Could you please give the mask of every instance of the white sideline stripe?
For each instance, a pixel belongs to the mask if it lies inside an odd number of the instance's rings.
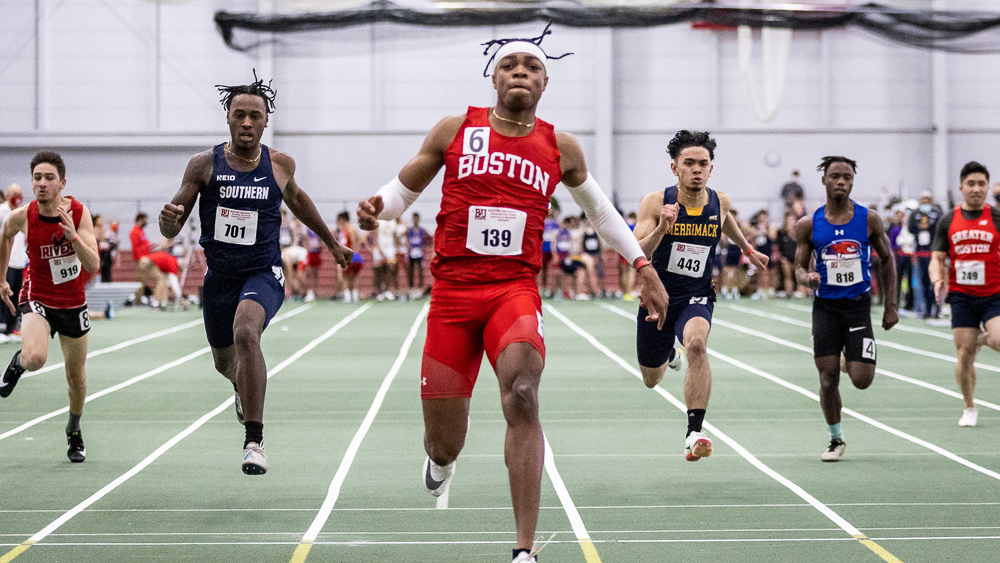
[[[743,326],[718,319],[713,319],[713,323],[728,328],[750,335],[759,337],[774,343],[812,354],[812,348],[788,341],[765,332],[757,331]],[[876,373],[928,389],[954,398],[963,399],[962,395],[958,392],[927,382],[906,376],[880,368],[876,368]],[[1000,405],[980,399],[974,399],[975,404],[996,410],[1000,410]]]
[[[242,541],[238,542],[51,542],[35,547],[127,547],[150,546],[160,547],[203,546],[250,546],[295,545],[297,542],[281,541],[264,542],[258,541]],[[744,538],[722,539],[628,539],[592,540],[593,544],[608,543],[762,543],[843,542],[847,541],[856,542],[856,538],[832,537],[819,538]],[[496,545],[509,544],[510,540],[482,540],[478,541],[469,540],[463,541],[315,541],[313,545],[341,546],[350,547],[399,545],[406,546]],[[949,540],[998,540],[1000,536],[929,536],[925,537],[890,537],[868,538],[873,541],[926,541]],[[551,544],[568,544],[577,542],[552,540]],[[0,544],[4,547],[14,547],[20,544]]]
[[[165,443],[131,469],[59,517],[40,531],[29,538],[25,542],[35,545],[66,522],[111,492],[119,486],[151,464],[175,445],[195,431],[215,416],[227,409],[235,402],[233,396],[229,396],[226,400],[217,407],[197,420]],[[346,317],[322,335],[312,341],[267,373],[268,379],[279,372],[330,337],[372,306],[367,303]]]
[[[196,326],[203,323],[203,319],[192,321],[166,329],[161,330],[144,336],[135,338],[101,349],[88,353],[86,357],[87,359],[122,349],[132,345],[151,340]],[[65,366],[65,362],[60,362],[42,368],[33,372],[24,373],[21,378],[25,378],[56,370]]]
[[[882,346],[949,362],[953,364],[957,363],[957,357],[919,349],[889,341],[884,340],[880,338],[876,338],[876,344]],[[811,322],[809,323],[780,315],[756,311],[752,309],[736,305],[728,305],[731,309],[760,317],[771,319],[801,327],[812,328]],[[975,362],[975,367],[986,370],[1000,373],[1000,368],[991,365]],[[940,336],[950,341],[953,339],[950,335],[944,335],[940,333],[933,333],[937,336]],[[895,330],[900,329],[904,330],[908,329],[898,324],[892,328]]]
[[[210,351],[210,347],[205,347],[199,350],[113,386],[87,396],[84,403],[88,403],[92,400],[129,386],[133,384],[173,368],[193,359]],[[22,424],[6,432],[0,434],[0,440],[4,439],[21,432],[39,423],[69,411],[69,407],[67,406],[38,417]]]
[[[89,395],[85,399],[86,404],[92,400],[129,386],[143,380],[173,368],[210,351],[210,346],[197,351],[142,374],[103,390]],[[0,434],[0,440],[21,432],[39,423],[69,411],[69,407],[67,406],[36,418],[22,424],[9,431]],[[312,306],[304,305],[293,310],[273,318],[272,322],[283,320],[299,313]],[[204,321],[198,321],[193,324],[188,322],[187,325],[194,326]],[[182,330],[175,326],[171,331]],[[187,329],[186,325],[179,325]],[[111,347],[104,350],[110,351]]]
[[[1000,474],[981,466],[936,445],[889,426],[846,407],[842,407],[842,412],[869,424],[913,443],[924,447],[954,461],[990,477],[1000,480]],[[819,396],[801,387],[714,350],[709,349],[708,354],[718,358],[744,370],[764,378],[819,402]],[[601,304],[606,308],[621,315],[634,320],[632,316],[617,307]],[[724,321],[713,321],[723,326],[732,324]],[[769,336],[768,337],[776,341],[781,339]],[[659,386],[653,389],[658,390]]]
[[[323,502],[319,511],[311,524],[299,542],[293,543],[314,543],[333,510],[335,504],[338,498],[344,481],[363,440],[377,415],[390,387],[403,364],[420,327],[426,317],[429,310],[429,304],[425,304],[421,309],[408,334],[393,365],[384,379],[361,425],[352,440],[329,487],[327,495]]]
[[[735,441],[712,424],[705,422],[704,426],[710,431],[736,451],[761,471],[783,485],[825,516],[850,535],[852,540],[863,534],[845,519],[796,484],[773,470]],[[596,348],[637,378],[642,380],[641,372],[612,351],[599,341],[563,315],[550,305],[545,304],[545,309],[561,320],[574,331],[587,340]],[[682,412],[686,412],[686,405],[671,394],[657,385],[654,390]],[[610,310],[635,321],[634,317],[619,308],[601,304]]]
[[[592,542],[591,538],[560,474],[555,464],[554,457],[550,444],[543,432],[544,448],[544,467],[555,489],[557,495],[570,522],[574,534],[579,542]]]

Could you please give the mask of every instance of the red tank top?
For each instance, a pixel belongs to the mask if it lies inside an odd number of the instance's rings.
[[[517,277],[533,277],[541,269],[544,223],[551,195],[561,180],[560,156],[553,126],[537,118],[532,133],[524,137],[505,137],[491,130],[488,118],[488,108],[469,107],[465,120],[444,155],[445,175],[442,188],[442,199],[434,240],[435,256],[430,266],[434,278],[463,283],[486,283],[504,281]]]
[[[993,222],[990,205],[985,205],[979,217],[967,221],[962,215],[961,206],[956,206],[948,234],[949,238],[949,253],[951,264],[949,271],[949,290],[974,296],[988,296],[1000,293],[1000,236]]]
[[[26,243],[29,263],[25,271],[23,285],[19,298],[19,302],[37,301],[50,308],[63,309],[77,308],[86,305],[84,270],[71,242],[66,240],[58,217],[49,217],[40,215],[37,201],[32,201],[27,208],[27,228]],[[74,225],[78,227],[83,214],[83,205],[72,197],[68,197],[71,203],[70,212]]]

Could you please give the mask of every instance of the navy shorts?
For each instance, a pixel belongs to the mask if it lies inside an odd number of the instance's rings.
[[[89,332],[90,328],[89,309],[87,305],[70,309],[59,309],[49,307],[38,301],[27,301],[19,304],[19,309],[23,315],[35,313],[41,315],[50,324],[50,337],[54,337],[56,333],[71,338],[80,338]]]
[[[834,299],[814,298],[812,315],[813,327],[812,333],[814,352],[814,358],[833,356],[839,357],[842,351],[848,361],[876,364],[876,347],[871,320],[871,295],[866,293],[856,298],[842,298]]]
[[[951,328],[980,328],[980,324],[1000,315],[1000,294],[979,297],[953,291],[948,293],[945,301],[951,305]]]
[[[703,317],[711,324],[714,307],[714,297],[685,297],[675,299],[671,297],[663,330],[657,330],[657,323],[645,321],[648,311],[640,305],[637,320],[637,356],[639,364],[645,367],[657,368],[667,363],[675,338],[683,344],[683,330],[688,321],[696,317]]]
[[[204,279],[203,298],[203,314],[208,341],[211,347],[218,349],[226,348],[233,345],[233,325],[237,308],[241,300],[251,300],[261,305],[265,312],[265,328],[282,305],[284,298],[283,273],[280,266],[274,266],[275,270],[270,269],[259,272],[248,277],[232,278],[214,274],[211,270],[207,271]]]

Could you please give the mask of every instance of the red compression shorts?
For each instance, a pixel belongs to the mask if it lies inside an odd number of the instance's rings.
[[[433,284],[421,373],[421,398],[470,398],[478,375],[484,351],[495,370],[497,356],[511,343],[528,342],[545,358],[540,296],[533,277],[506,282],[473,286],[437,280]]]
[[[321,267],[323,261],[321,251],[316,251],[314,252],[307,252],[307,258],[306,263],[311,267],[317,268]]]
[[[146,255],[157,267],[162,273],[169,274],[179,275],[179,271],[178,260],[170,254],[163,252],[155,252]]]

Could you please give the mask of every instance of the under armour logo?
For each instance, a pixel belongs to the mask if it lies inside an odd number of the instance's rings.
[[[422,386],[426,386],[427,385],[427,381],[425,376],[424,378],[423,376],[421,384]]]
[[[835,236],[842,236],[846,233],[845,232],[844,230],[835,229]]]

